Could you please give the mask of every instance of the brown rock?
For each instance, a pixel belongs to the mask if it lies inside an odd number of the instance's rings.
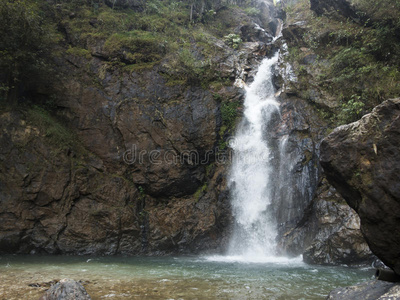
[[[39,300],[91,300],[91,298],[88,294],[85,289],[80,283],[70,279],[61,279],[58,283],[54,285],[48,290],[46,292]]]
[[[400,203],[400,99],[392,99],[384,102],[367,115],[357,122],[337,128],[321,143],[321,163],[329,180],[352,208],[357,212],[361,219],[361,229],[373,253],[377,255],[385,264],[394,269],[396,273],[400,274],[400,223],[399,219]]]

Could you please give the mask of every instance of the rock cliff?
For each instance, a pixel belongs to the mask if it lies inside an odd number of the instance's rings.
[[[367,115],[357,122],[337,128],[324,140],[321,146],[321,163],[327,175],[328,180],[334,185],[352,208],[356,210],[361,219],[361,229],[372,251],[388,266],[394,269],[396,273],[400,275],[399,244],[400,237],[398,229],[400,225],[398,215],[400,208],[400,168],[398,163],[400,155],[400,99],[392,99],[384,102]]]
[[[61,17],[57,29],[63,34],[62,55],[55,58],[59,82],[50,90],[35,91],[31,96],[33,102],[38,101],[36,97],[56,99],[55,107],[43,109],[40,105],[21,105],[17,108],[5,106],[1,111],[0,202],[0,252],[5,253],[135,254],[142,253],[159,254],[222,249],[227,238],[231,216],[225,179],[227,163],[226,140],[232,131],[243,97],[243,89],[234,85],[235,80],[242,83],[251,78],[252,71],[271,47],[266,44],[272,40],[271,29],[264,30],[257,23],[262,21],[248,16],[239,8],[221,9],[218,18],[236,18],[239,23],[229,27],[240,39],[240,49],[219,35],[200,30],[199,37],[190,36],[183,48],[167,55],[163,49],[156,49],[157,53],[142,52],[150,42],[159,44],[146,31],[134,41],[142,48],[131,42],[139,31],[134,31],[130,40],[124,36],[98,30],[107,22],[119,22],[118,16],[127,17],[130,11],[115,11],[100,5],[100,16],[82,8]],[[117,6],[133,5],[135,10],[141,11],[142,1],[117,1]],[[65,3],[56,7],[61,11],[71,9]],[[159,18],[160,12],[148,12],[140,16],[150,15]],[[268,9],[267,2],[262,1],[260,9]],[[84,26],[88,32],[82,32],[76,24]],[[183,44],[184,37],[179,37],[176,42]],[[85,13],[96,17],[85,19]],[[133,19],[133,25],[137,25],[138,19]],[[157,62],[150,61],[157,56]]]
[[[332,19],[347,17],[346,7],[350,7],[346,1],[311,1],[311,6],[305,1],[301,1],[289,11],[282,33],[281,54],[276,83],[279,91],[282,105],[282,120],[275,131],[277,139],[286,135],[283,161],[291,161],[293,165],[286,165],[283,171],[286,175],[285,185],[280,187],[281,192],[275,207],[280,231],[279,244],[283,252],[292,255],[303,255],[304,260],[309,263],[326,264],[369,264],[375,259],[364,239],[360,230],[360,220],[357,214],[348,206],[343,198],[327,180],[319,162],[320,144],[330,126],[329,111],[340,107],[340,103],[330,90],[326,89],[320,78],[324,69],[320,64],[329,65],[329,59],[322,61],[320,52],[331,43],[327,38],[327,28],[315,28],[315,17],[311,10],[317,10],[317,14],[326,14],[324,21],[329,23]],[[341,3],[344,5],[342,10],[332,8]],[[331,16],[332,10],[335,16]]]

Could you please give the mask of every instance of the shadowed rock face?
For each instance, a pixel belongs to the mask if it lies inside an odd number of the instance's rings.
[[[394,269],[396,273],[400,274],[400,221],[399,217],[400,205],[400,99],[393,99],[384,102],[367,115],[357,122],[337,128],[321,143],[321,163],[327,175],[328,179],[352,208],[356,210],[361,219],[361,229],[371,249],[385,264]]]
[[[359,18],[358,17],[354,9],[351,5],[347,0],[310,0],[311,8],[317,15],[327,14],[334,15],[340,15],[345,17],[346,18],[355,19]]]

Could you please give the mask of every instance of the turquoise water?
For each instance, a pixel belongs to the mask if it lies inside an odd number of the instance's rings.
[[[267,262],[242,262],[234,257],[224,257],[220,256],[208,257],[93,257],[71,256],[0,256],[0,299],[37,299],[48,287],[51,281],[66,278],[77,280],[82,280],[83,284],[93,299],[281,299],[324,299],[331,289],[341,286],[345,286],[362,282],[371,278],[373,274],[373,269],[356,269],[344,267],[331,267],[313,266],[305,264],[299,259],[284,259]],[[31,284],[42,285],[39,287],[28,286]]]

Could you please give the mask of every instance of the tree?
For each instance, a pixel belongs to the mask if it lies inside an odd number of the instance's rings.
[[[0,67],[2,71],[0,78],[0,84],[1,92],[8,103],[16,103],[19,93],[31,82],[43,77],[48,73],[50,66],[50,57],[52,46],[57,41],[55,32],[50,23],[45,20],[42,16],[43,12],[39,8],[37,4],[31,0],[2,0],[0,4]]]

